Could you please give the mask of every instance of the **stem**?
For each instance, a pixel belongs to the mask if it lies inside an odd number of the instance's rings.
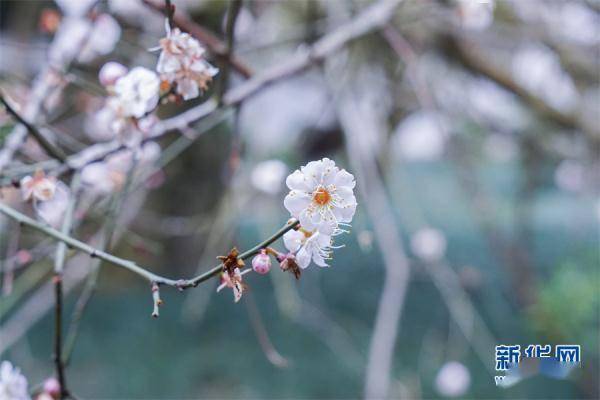
[[[12,115],[17,121],[25,127],[41,146],[49,155],[58,160],[62,162],[66,161],[66,156],[59,148],[54,145],[34,126],[22,117],[8,102],[0,92],[0,101],[5,107],[8,113]]]
[[[176,287],[180,289],[184,289],[196,286],[221,272],[222,268],[222,263],[212,269],[200,275],[190,279],[172,279],[161,276],[149,271],[130,260],[126,260],[93,247],[89,245],[30,218],[3,203],[0,203],[0,212],[24,225],[28,226],[71,247],[89,255],[130,271],[146,279],[159,285],[164,285]],[[258,253],[262,248],[266,247],[278,239],[290,230],[296,228],[299,224],[298,220],[293,220],[285,225],[273,235],[264,241],[252,248],[242,253],[239,258],[244,260]]]
[[[65,399],[68,395],[64,366],[62,355],[62,306],[63,300],[62,285],[62,281],[65,258],[66,248],[65,243],[61,242],[57,245],[54,268],[54,276],[53,280],[55,289],[55,326],[54,349],[54,359],[57,377],[60,385],[60,399]],[[73,216],[79,183],[79,174],[74,176],[71,186],[71,190],[72,194],[64,218],[61,231],[62,234],[68,235],[72,226]]]

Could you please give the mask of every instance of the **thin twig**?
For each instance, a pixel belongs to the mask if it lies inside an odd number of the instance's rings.
[[[226,54],[225,58],[228,60],[232,58],[234,53],[235,37],[235,29],[236,21],[242,6],[242,0],[232,0],[227,11],[227,17],[225,29],[226,43]],[[224,62],[220,72],[219,92],[221,99],[227,88],[229,80],[229,75],[231,63],[227,62]]]
[[[45,151],[52,157],[62,162],[64,162],[66,158],[64,152],[53,144],[33,125],[19,114],[9,103],[4,96],[0,90],[0,101],[5,107],[8,113],[12,115],[19,123],[23,125],[36,140]]]
[[[224,104],[233,106],[249,98],[263,88],[281,79],[295,75],[305,70],[312,65],[322,61],[327,57],[340,49],[349,42],[385,25],[393,16],[396,9],[403,0],[381,0],[362,11],[354,18],[321,38],[312,45],[293,55],[279,62],[274,66],[266,69],[260,74],[234,88],[226,93],[224,97]]]
[[[54,359],[57,377],[60,385],[60,399],[66,398],[69,394],[66,384],[66,379],[62,354],[62,303],[63,299],[62,286],[63,270],[65,261],[66,249],[65,243],[61,242],[57,245],[56,250],[53,279],[55,290],[55,325],[54,348]],[[61,233],[65,235],[69,235],[72,226],[73,216],[79,184],[79,174],[74,176],[71,187],[71,194],[62,225]]]
[[[86,243],[82,242],[39,222],[34,220],[3,203],[0,203],[0,212],[24,225],[28,226],[46,235],[64,243],[69,246],[89,255],[130,271],[146,279],[159,285],[165,285],[183,289],[194,287],[218,274],[222,271],[222,263],[206,272],[190,279],[171,279],[156,274],[138,265],[133,261],[124,259],[95,248]],[[278,231],[270,237],[252,248],[240,254],[238,258],[244,260],[257,254],[262,248],[266,247],[281,237],[290,230],[295,228],[299,225],[299,221],[293,220],[285,225]]]

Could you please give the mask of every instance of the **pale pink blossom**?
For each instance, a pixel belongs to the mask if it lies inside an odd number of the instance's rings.
[[[34,208],[39,219],[55,228],[60,228],[66,211],[69,205],[70,199],[70,190],[65,184],[59,181],[56,185],[54,195],[48,200],[36,202],[34,204]]]
[[[269,272],[271,265],[271,261],[270,256],[263,249],[260,253],[255,256],[252,260],[252,267],[254,271],[260,274],[265,274]]]
[[[114,89],[116,97],[120,103],[118,107],[122,116],[140,118],[144,116],[155,108],[159,99],[159,91],[160,81],[157,75],[152,71],[143,67],[135,67],[124,76],[120,78],[116,81]]]
[[[205,49],[197,40],[187,33],[182,32],[177,28],[171,29],[167,20],[165,25],[167,36],[160,40],[160,45],[161,53],[156,68],[163,81],[176,85],[175,91],[185,100],[192,99],[199,96],[203,90],[208,89],[208,85],[214,76],[218,73],[219,70],[206,61],[204,57]]]
[[[238,303],[243,294],[244,288],[243,280],[242,278],[243,274],[248,272],[251,270],[247,270],[242,273],[239,268],[234,268],[234,276],[230,277],[227,271],[223,271],[221,275],[221,283],[217,289],[217,292],[219,292],[226,287],[231,288],[233,292],[234,302]]]
[[[42,170],[37,170],[33,176],[26,176],[20,180],[20,184],[22,197],[25,202],[31,199],[34,201],[46,201],[51,199],[55,194],[57,182],[55,177],[47,177]]]

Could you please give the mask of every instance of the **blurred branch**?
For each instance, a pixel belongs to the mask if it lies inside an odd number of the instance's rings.
[[[0,91],[0,101],[5,107],[8,113],[12,115],[19,123],[23,125],[49,155],[58,160],[64,162],[66,157],[61,149],[57,147],[53,144],[34,126],[22,117],[9,103],[5,98],[1,90]]]
[[[47,97],[56,86],[56,79],[52,79],[52,75],[59,71],[64,71],[79,54],[79,51],[72,51],[72,46],[63,46],[53,57],[41,71],[36,78],[30,92],[29,100],[24,108],[23,115],[24,119],[32,123],[36,120]],[[3,146],[0,150],[0,171],[3,171],[23,144],[27,133],[27,128],[23,125],[17,125],[4,140]],[[91,29],[87,29],[81,42],[74,45],[80,49],[88,40]],[[57,48],[57,42],[62,36],[59,31],[55,36],[50,48]],[[73,29],[74,24],[63,26],[58,29]]]
[[[227,17],[225,30],[226,40],[226,58],[230,59],[234,57],[235,33],[235,27],[236,21],[242,6],[242,0],[231,0],[227,12]],[[224,62],[220,72],[221,74],[219,92],[219,96],[221,99],[223,94],[227,89],[229,78],[229,67],[232,63]]]
[[[57,377],[60,385],[60,400],[69,396],[69,392],[66,385],[66,380],[62,355],[62,305],[63,301],[62,282],[66,251],[66,243],[59,242],[56,249],[53,282],[55,290],[55,311],[54,360]],[[79,175],[75,175],[71,184],[71,194],[62,225],[61,233],[65,235],[69,235],[73,224],[73,215],[76,202],[79,185]]]
[[[288,78],[303,71],[312,65],[321,61],[341,48],[348,42],[366,34],[384,25],[392,17],[395,10],[402,0],[381,0],[362,11],[356,18],[324,36],[307,49],[288,58],[225,93],[223,97],[223,106],[235,106],[252,96],[265,87],[279,80]],[[70,170],[76,170],[92,162],[101,160],[110,155],[126,147],[118,141],[96,144],[74,155],[70,156],[62,166],[55,162],[46,162],[42,164],[45,169],[58,168],[57,172],[58,176]],[[190,109],[179,115],[159,122],[155,125],[146,141],[154,140],[173,130],[181,130],[210,114],[217,109],[217,103],[212,99],[200,105]],[[177,24],[177,12],[174,20]],[[32,166],[33,170],[41,166]],[[28,173],[26,169],[20,173]]]
[[[224,97],[224,105],[235,105],[252,96],[265,87],[279,80],[298,74],[313,65],[322,61],[328,56],[339,50],[349,42],[367,34],[372,31],[381,27],[391,18],[402,0],[380,0],[360,12],[355,18],[322,37],[312,45],[308,46],[297,53],[281,61],[274,66],[266,69],[251,79],[228,91]]]
[[[355,173],[358,188],[373,226],[377,242],[382,252],[385,268],[385,278],[382,292],[379,302],[366,370],[365,399],[385,398],[389,390],[394,349],[401,315],[409,281],[410,270],[399,230],[395,221],[395,213],[387,197],[384,184],[374,156],[363,142],[364,132],[371,132],[381,129],[371,115],[367,115],[357,103],[360,93],[346,92],[340,93],[336,102],[339,119],[346,137],[348,157]],[[343,87],[341,81],[331,83]],[[331,75],[337,76],[335,72]]]
[[[199,40],[213,53],[220,59],[228,63],[239,73],[246,78],[250,78],[253,74],[252,70],[240,60],[233,55],[229,54],[227,45],[213,33],[191,20],[188,16],[176,10],[172,18],[174,25],[187,32]],[[153,0],[142,0],[144,4],[157,11],[163,13],[165,9],[164,5],[157,1]]]
[[[563,127],[569,129],[579,130],[586,133],[592,140],[596,141],[600,140],[600,136],[594,131],[597,127],[591,130],[586,127],[582,126],[580,122],[575,114],[567,113],[557,110],[535,95],[514,81],[510,74],[497,65],[487,61],[486,57],[481,53],[472,45],[452,34],[444,35],[444,42],[449,53],[453,58],[457,60],[465,67],[475,73],[482,75],[515,94],[531,107],[534,111],[544,118],[546,118]]]
[[[251,292],[244,296],[245,303],[250,321],[260,345],[260,346],[269,362],[279,368],[284,368],[288,366],[288,360],[281,355],[273,345],[270,339],[254,297]]]

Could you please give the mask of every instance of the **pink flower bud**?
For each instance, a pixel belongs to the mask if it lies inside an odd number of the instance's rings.
[[[51,378],[47,378],[44,382],[43,387],[43,391],[51,396],[56,399],[60,398],[61,391],[60,384],[56,378],[52,377]]]
[[[123,65],[119,63],[110,61],[103,65],[99,72],[99,80],[102,85],[106,86],[110,86],[114,85],[117,80],[121,77],[127,74],[128,69]]]
[[[254,271],[260,274],[265,274],[269,272],[271,265],[271,261],[269,256],[265,250],[261,250],[261,252],[253,258],[252,262],[252,266]]]

